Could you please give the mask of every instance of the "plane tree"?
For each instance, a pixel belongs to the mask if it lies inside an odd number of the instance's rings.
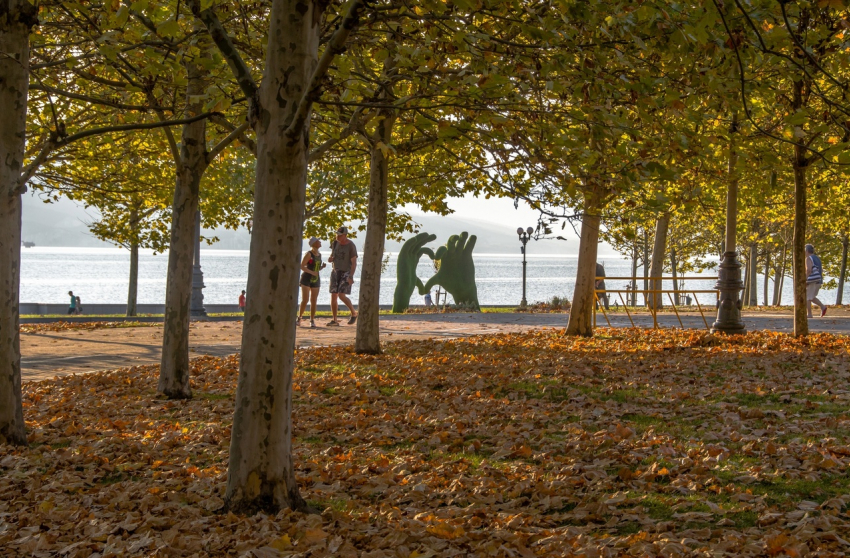
[[[26,444],[21,401],[19,315],[20,266],[21,197],[42,165],[78,141],[102,135],[188,124],[208,117],[207,112],[177,119],[168,113],[158,122],[124,121],[109,111],[119,108],[129,114],[144,113],[151,105],[128,101],[113,92],[113,84],[96,78],[87,81],[97,85],[86,95],[62,96],[67,102],[57,102],[58,92],[71,85],[70,74],[76,79],[88,68],[103,62],[103,54],[98,44],[79,37],[68,38],[67,31],[76,25],[75,19],[83,16],[87,8],[75,2],[47,1],[40,3],[38,10],[27,0],[3,0],[0,4],[0,80],[4,85],[0,93],[4,124],[0,129],[0,232],[0,343],[0,436],[10,443]],[[38,24],[52,33],[37,34],[32,31]],[[62,88],[49,81],[50,75],[63,82]]]

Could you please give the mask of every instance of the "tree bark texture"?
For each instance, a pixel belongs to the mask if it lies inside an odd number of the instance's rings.
[[[129,279],[128,296],[126,312],[126,317],[135,317],[137,313],[138,285],[139,263],[139,244],[134,241],[130,247],[130,262]]]
[[[589,337],[593,335],[593,325],[592,320],[595,300],[594,293],[597,253],[600,221],[599,208],[593,203],[587,203],[582,220],[576,282],[569,317],[566,334]]]
[[[792,258],[793,268],[794,324],[794,333],[795,337],[808,335],[808,328],[806,288],[805,247],[805,237],[807,224],[806,201],[806,165],[804,157],[804,149],[802,145],[795,144],[794,179],[795,184],[794,193],[795,213],[794,217]]]
[[[387,223],[388,201],[388,159],[378,141],[387,149],[392,139],[392,130],[395,118],[394,111],[384,111],[383,118],[378,122],[377,141],[373,141],[371,146],[370,179],[366,238],[361,269],[358,308],[358,318],[355,345],[355,352],[359,354],[377,354],[381,352],[379,328],[379,314],[381,269],[384,252]]]
[[[27,441],[22,408],[19,315],[22,196],[24,184],[20,184],[24,160],[26,120],[29,80],[29,33],[32,26],[37,23],[37,9],[25,0],[0,0],[0,108],[3,118],[0,128],[0,444],[26,445]]]
[[[747,274],[748,288],[748,295],[747,304],[750,306],[758,306],[758,286],[757,277],[758,265],[757,261],[758,249],[757,244],[753,243],[750,247],[750,252],[748,260],[749,265]]]
[[[774,290],[772,304],[774,306],[779,306],[781,303],[781,289],[784,281],[785,269],[787,254],[787,246],[783,245],[779,262],[775,262],[775,273]]]
[[[850,238],[845,234],[842,238],[842,254],[840,270],[838,282],[838,289],[836,297],[836,305],[840,305],[843,304],[843,294],[846,275],[848,254],[848,247],[850,244]]]
[[[678,272],[677,269],[677,258],[675,246],[670,248],[671,275],[673,279],[673,291],[679,291],[679,283],[677,279]],[[674,304],[678,306],[680,303],[680,296],[679,292],[674,292]]]
[[[243,329],[242,350],[230,449],[230,457],[225,501],[228,508],[235,511],[276,510],[285,507],[304,509],[306,505],[297,487],[292,458],[292,386],[298,289],[308,158],[310,118],[291,133],[282,133],[295,119],[300,101],[305,94],[317,62],[321,15],[318,2],[275,0],[272,5],[265,71],[258,95],[257,120],[257,160],[254,211],[247,289],[248,302]]]
[[[183,126],[172,210],[172,218],[167,277],[163,340],[158,391],[171,399],[191,399],[189,349],[190,303],[191,299],[196,215],[199,207],[199,191],[201,179],[207,167],[206,154],[206,119]],[[205,86],[201,69],[189,60],[186,64],[188,80],[186,95],[188,116],[203,113],[203,104],[197,98],[204,93]]]
[[[644,229],[643,250],[643,288],[644,292],[643,296],[644,300],[644,306],[649,307],[649,300],[647,290],[649,290],[649,281],[648,281],[650,261],[649,248],[649,243],[648,230]]]
[[[763,290],[764,306],[768,306],[769,302],[768,295],[769,297],[769,289],[770,265],[770,253],[767,249],[765,256],[764,281],[763,286]]]
[[[663,274],[663,265],[668,233],[670,214],[665,212],[657,220],[651,264],[650,276],[654,278],[660,278]],[[651,308],[660,310],[663,306],[663,293],[653,293],[650,298],[651,304]],[[652,279],[652,290],[661,290],[663,283],[660,279]]]
[[[637,239],[635,239],[633,245],[632,263],[631,274],[632,277],[631,282],[631,301],[630,303],[632,307],[636,307],[637,303],[637,292],[636,294],[637,282],[638,254],[638,250]]]

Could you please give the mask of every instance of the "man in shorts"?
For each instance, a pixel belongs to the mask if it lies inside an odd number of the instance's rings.
[[[338,300],[342,301],[347,307],[351,314],[348,324],[355,324],[357,316],[352,303],[348,297],[351,293],[351,287],[354,282],[354,273],[356,269],[358,255],[356,247],[347,237],[348,231],[345,226],[341,226],[336,233],[336,239],[331,246],[331,254],[328,260],[333,266],[330,279],[331,307],[333,318],[327,325],[332,327],[341,325],[337,319],[338,307]]]
[[[812,304],[817,305],[821,309],[820,317],[826,316],[827,307],[816,297],[823,282],[822,267],[822,263],[819,257],[815,253],[814,246],[808,243],[805,247],[806,263],[806,297],[807,301],[806,305],[808,318],[812,318]]]

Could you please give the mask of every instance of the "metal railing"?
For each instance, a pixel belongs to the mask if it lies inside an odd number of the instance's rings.
[[[601,310],[609,327],[613,327],[605,307],[599,295],[601,294],[607,297],[610,293],[616,293],[622,303],[632,327],[636,327],[628,304],[623,299],[623,293],[633,296],[636,303],[636,293],[642,293],[653,320],[653,328],[659,328],[657,314],[660,309],[655,306],[660,306],[655,303],[656,294],[667,295],[680,326],[685,329],[677,305],[672,295],[692,295],[706,328],[710,328],[703,309],[696,294],[705,294],[712,293],[719,298],[719,291],[715,289],[616,289],[607,288],[607,284],[605,289],[594,289],[595,302],[593,320],[594,328],[597,324],[597,310]],[[596,277],[596,281],[603,281],[626,280],[637,285],[637,281],[646,281],[650,286],[656,281],[675,281],[677,286],[679,281],[712,281],[712,277]],[[651,302],[649,295],[653,295]]]

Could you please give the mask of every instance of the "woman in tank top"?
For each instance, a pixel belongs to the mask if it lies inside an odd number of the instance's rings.
[[[302,259],[301,265],[302,275],[299,282],[302,291],[299,315],[297,319],[297,324],[300,324],[307,305],[308,297],[310,301],[310,328],[316,328],[315,321],[316,306],[320,285],[320,278],[319,273],[326,265],[322,260],[322,256],[318,249],[321,247],[321,242],[317,237],[313,237],[308,241],[311,249],[307,251]]]

